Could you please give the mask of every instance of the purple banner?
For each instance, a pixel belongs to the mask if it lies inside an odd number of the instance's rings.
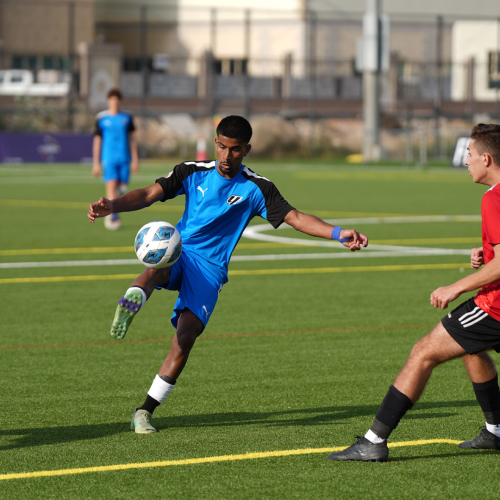
[[[41,134],[5,133],[0,133],[0,162],[5,163],[29,163],[48,162],[52,163],[57,162],[92,162],[92,144],[93,136],[90,134],[69,134],[53,133]]]

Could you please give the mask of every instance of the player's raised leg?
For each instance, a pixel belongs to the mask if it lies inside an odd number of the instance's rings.
[[[111,328],[110,335],[119,340],[124,338],[133,319],[153,292],[156,286],[168,287],[171,271],[171,267],[161,269],[147,269],[136,278],[123,297],[119,300]]]
[[[489,449],[500,450],[500,391],[498,383],[498,376],[494,363],[490,357],[485,351],[476,355],[467,355],[462,358],[472,383],[475,395],[485,417],[485,426],[476,438],[460,443],[458,447],[469,449]]]
[[[204,325],[200,319],[193,313],[189,309],[185,309],[179,317],[177,330],[172,342],[168,356],[163,363],[150,388],[144,404],[135,410],[131,424],[131,428],[137,433],[152,433],[156,432],[155,428],[151,425],[151,418],[154,411],[167,397],[174,388],[177,379],[186,364],[192,348],[197,338],[203,331]]]
[[[421,395],[427,383],[434,368],[443,362],[463,356],[467,353],[448,333],[440,322],[430,333],[415,344],[405,365],[386,395],[377,413],[373,424],[364,437],[359,436],[357,441],[347,449],[330,455],[327,459],[339,461],[358,461],[381,462],[387,461],[388,455],[387,439],[406,413],[417,401]]]

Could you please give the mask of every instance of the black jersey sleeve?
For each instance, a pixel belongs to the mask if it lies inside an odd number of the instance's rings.
[[[156,179],[156,181],[162,188],[164,192],[164,197],[160,201],[164,202],[170,199],[174,198],[179,194],[183,187],[183,181],[186,177],[185,172],[183,172],[183,168],[184,164],[178,164],[174,168],[167,176]]]
[[[94,131],[93,134],[102,137],[102,131],[99,126],[99,119],[98,117],[95,121]]]
[[[266,178],[260,176],[247,167],[245,167],[242,174],[246,179],[256,184],[263,196],[265,209],[264,211],[264,207],[259,211],[259,215],[267,220],[274,228],[278,228],[284,221],[285,216],[292,210],[294,209],[283,197],[274,184]]]
[[[188,162],[184,162],[175,166],[173,170],[165,177],[157,179],[156,182],[160,184],[164,192],[164,196],[161,201],[163,202],[185,193],[183,183],[185,179],[195,172],[202,171],[212,170],[216,167],[214,161],[197,162],[193,161]]]
[[[130,113],[130,119],[128,124],[127,131],[129,133],[134,132],[136,129],[133,116]]]
[[[261,189],[264,196],[268,222],[276,229],[284,222],[284,219],[289,212],[295,209],[283,197],[279,191],[273,183],[268,180]]]

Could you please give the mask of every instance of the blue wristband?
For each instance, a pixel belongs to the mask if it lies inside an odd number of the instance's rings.
[[[340,243],[344,243],[348,241],[350,239],[348,238],[340,238],[340,232],[344,229],[338,226],[335,226],[332,231],[331,235],[331,239],[339,241]]]

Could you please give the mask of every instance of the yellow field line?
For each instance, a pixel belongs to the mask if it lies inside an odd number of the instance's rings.
[[[42,255],[79,254],[83,254],[90,253],[94,254],[105,253],[129,253],[134,251],[134,246],[124,246],[122,247],[84,247],[68,248],[26,249],[4,250],[0,250],[0,256]],[[303,245],[284,243],[239,243],[236,249],[263,249],[270,248],[303,247]]]
[[[82,254],[117,253],[134,252],[134,246],[126,246],[124,247],[91,247],[61,248],[37,249],[0,250],[0,256],[11,256],[34,255]]]
[[[341,451],[347,447],[332,447],[328,448],[312,448],[249,453],[236,455],[228,455],[176,460],[149,462],[122,464],[103,466],[29,472],[4,474],[0,475],[0,480],[24,479],[28,478],[57,476],[81,474],[95,472],[103,472],[136,469],[189,465],[219,462],[268,458],[303,455],[310,454],[331,453]],[[430,444],[459,444],[461,441],[446,439],[432,439],[428,440],[410,441],[403,442],[389,443],[388,447],[392,448],[414,446],[418,446]]]
[[[367,272],[408,271],[423,270],[448,269],[457,269],[467,267],[469,263],[450,263],[448,264],[405,265],[370,266],[348,267],[322,268],[277,269],[245,270],[237,270],[229,271],[229,276],[275,275],[300,274],[321,274],[334,273]],[[119,274],[115,275],[94,275],[72,276],[40,277],[14,278],[8,278],[0,279],[0,284],[42,283],[67,282],[90,281],[117,280],[134,279],[138,274]]]
[[[92,281],[115,280],[133,279],[137,277],[137,273],[133,274],[102,275],[67,276],[45,277],[10,278],[12,279],[0,279],[0,284],[10,284],[33,283],[44,283],[67,282]]]
[[[326,268],[310,268],[288,269],[249,270],[237,270],[229,271],[229,275],[236,276],[261,275],[274,274],[272,275],[289,274],[309,274],[338,273],[361,272],[375,272],[398,271],[411,270],[409,271],[420,270],[443,269],[457,269],[467,267],[470,263],[454,264],[439,264],[397,265],[375,266],[342,267]]]
[[[0,201],[0,206],[6,206],[22,208],[60,208],[84,210],[88,210],[89,203],[83,202],[56,201],[54,200],[28,200],[4,199]],[[155,205],[152,210],[155,211],[165,211],[184,212],[184,206],[174,205],[169,204],[167,205],[163,204],[161,205]]]
[[[453,174],[449,176],[447,171],[442,174],[430,174],[402,172],[397,173],[375,172],[296,172],[292,176],[297,179],[310,180],[336,180],[387,181],[404,179],[425,182],[471,182],[468,176],[459,174],[458,176]]]

